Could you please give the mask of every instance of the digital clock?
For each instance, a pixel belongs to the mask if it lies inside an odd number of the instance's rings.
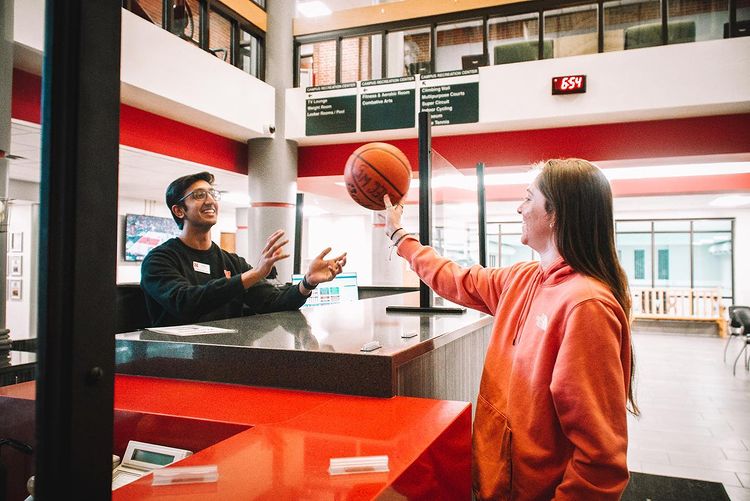
[[[552,95],[563,94],[586,93],[586,75],[571,75],[569,76],[552,77]]]

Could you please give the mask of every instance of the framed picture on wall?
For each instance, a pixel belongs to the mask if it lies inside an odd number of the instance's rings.
[[[22,260],[23,256],[21,255],[9,255],[8,264],[8,274],[11,276],[22,276],[23,272],[22,264]]]
[[[11,233],[10,244],[10,251],[15,252],[23,252],[23,232],[15,232]]]
[[[22,280],[15,279],[9,280],[8,293],[8,297],[10,300],[14,300],[18,301],[22,300]]]

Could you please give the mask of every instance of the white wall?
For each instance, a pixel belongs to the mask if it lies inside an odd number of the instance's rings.
[[[263,136],[264,126],[275,122],[275,93],[273,87],[128,11],[122,9],[121,98],[123,103],[240,141]],[[28,53],[42,54],[44,46],[44,0],[14,0],[14,40]],[[41,73],[41,68],[30,68],[28,62],[21,62],[20,67]],[[40,59],[30,64],[40,65]]]
[[[8,238],[8,266],[6,271],[8,275],[5,280],[6,294],[6,326],[10,331],[11,338],[15,340],[36,337],[36,332],[32,332],[33,328],[31,320],[32,313],[36,313],[36,281],[37,271],[34,266],[36,258],[35,250],[38,245],[38,238],[32,224],[36,204],[16,201],[11,207],[9,224],[7,233],[0,233],[0,238]],[[11,295],[10,282],[20,283],[20,299],[13,299]],[[22,265],[20,274],[13,274],[9,261],[14,259],[20,259]],[[20,234],[21,240],[15,250],[11,246],[12,235],[17,239]]]
[[[750,37],[742,37],[571,57],[484,67],[479,70],[479,123],[473,124],[451,125],[433,128],[432,135],[467,134],[492,131],[534,129],[589,124],[665,119],[693,116],[749,112],[750,106]],[[416,129],[305,137],[305,100],[307,95],[302,88],[286,91],[286,111],[287,137],[303,144],[320,144],[376,141],[416,136]],[[587,93],[555,97],[551,93],[551,80],[554,76],[587,74]],[[414,85],[418,89],[421,83],[417,80]]]

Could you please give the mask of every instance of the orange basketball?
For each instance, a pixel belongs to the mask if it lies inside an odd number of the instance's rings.
[[[352,199],[360,205],[371,210],[384,210],[383,195],[388,194],[392,203],[396,204],[406,196],[411,178],[411,166],[406,156],[397,148],[389,144],[380,142],[372,142],[364,145],[356,149],[347,160],[344,175],[347,190]]]

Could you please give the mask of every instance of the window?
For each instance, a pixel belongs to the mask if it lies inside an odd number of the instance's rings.
[[[488,23],[488,49],[492,64],[504,64],[539,59],[539,13],[531,13],[516,16],[489,18]],[[544,46],[546,58],[552,58],[552,41]]]
[[[633,47],[634,35],[647,29],[652,30],[655,36],[655,45],[661,45],[661,0],[626,1],[618,0],[603,3],[604,23],[604,51],[615,51]]]
[[[387,34],[387,77],[397,77],[410,75],[431,73],[431,31],[428,27],[405,31],[392,32]]]
[[[198,0],[168,0],[168,7],[169,31],[183,39],[188,40],[200,46],[201,20],[201,6]]]
[[[300,46],[300,72],[299,83],[301,87],[327,85],[336,83],[336,40],[329,40]]]
[[[381,78],[382,72],[382,35],[378,34],[346,38],[341,39],[341,69],[340,82],[344,83],[362,80],[368,80]]]
[[[658,280],[669,280],[669,249],[658,249]]]
[[[729,0],[667,0],[668,32],[668,43],[673,44],[724,38],[725,24],[728,31],[729,13]]]
[[[248,31],[245,27],[239,30],[240,36],[238,47],[238,66],[244,71],[258,78],[263,78],[261,67],[261,40]]]
[[[208,51],[224,61],[233,63],[232,52],[232,22],[221,14],[212,9],[209,14],[209,38]]]
[[[634,278],[637,280],[643,280],[645,277],[645,251],[642,249],[635,249],[634,252]]]
[[[598,6],[594,4],[580,6],[569,7],[544,12],[544,28],[543,28],[545,44],[551,43],[554,58],[596,53],[598,52]]]
[[[483,23],[482,19],[458,23],[442,24],[437,26],[436,37],[435,71],[439,72],[475,68],[479,66],[485,66]]]

